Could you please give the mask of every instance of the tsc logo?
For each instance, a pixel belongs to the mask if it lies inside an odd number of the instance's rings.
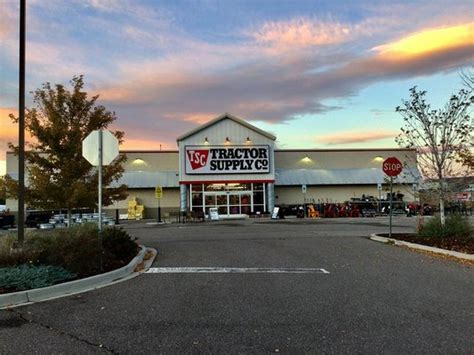
[[[207,163],[208,158],[209,154],[209,150],[188,150],[187,152],[189,161],[193,170],[198,169],[204,167]]]

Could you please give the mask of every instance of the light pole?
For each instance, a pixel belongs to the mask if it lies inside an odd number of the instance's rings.
[[[19,116],[18,165],[19,163],[18,172],[18,221],[17,225],[18,233],[18,240],[19,244],[22,244],[24,240],[24,225],[25,215],[24,206],[25,184],[25,131],[24,133],[25,127],[25,44],[26,20],[25,22],[26,13],[25,9],[26,7],[25,0],[20,0],[20,11],[19,34]]]

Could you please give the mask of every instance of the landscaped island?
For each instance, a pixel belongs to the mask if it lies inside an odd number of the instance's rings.
[[[123,228],[107,227],[100,234],[96,224],[86,224],[65,229],[44,231],[36,231],[27,233],[23,246],[18,246],[14,235],[8,235],[0,238],[0,293],[7,293],[48,286],[62,282],[86,277],[113,270],[128,264],[138,253],[139,247]]]

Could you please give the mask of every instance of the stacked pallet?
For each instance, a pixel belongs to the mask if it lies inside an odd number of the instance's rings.
[[[140,205],[136,197],[132,197],[128,202],[128,219],[134,219],[139,220],[144,218],[144,215],[145,209],[144,205]]]

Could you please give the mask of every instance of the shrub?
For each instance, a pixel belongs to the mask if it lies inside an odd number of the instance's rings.
[[[62,229],[47,231],[37,231],[26,235],[24,246],[20,249],[15,249],[13,235],[0,242],[0,266],[14,266],[22,264],[45,265],[52,265],[61,266],[80,277],[96,274],[101,271],[101,261],[104,272],[127,264],[136,254],[138,249],[137,245],[124,230],[116,228],[104,228],[103,233],[103,246],[99,237],[98,229],[95,224],[86,224],[79,226],[75,226],[68,229]]]
[[[469,239],[474,239],[473,230],[468,219],[463,217],[459,215],[454,214],[447,216],[445,226],[443,227],[439,216],[434,217],[424,224],[420,229],[417,235],[422,238],[426,238],[428,239],[435,238],[446,238]]]
[[[127,232],[120,228],[105,228],[102,233],[102,243],[104,254],[112,254],[105,258],[104,259],[110,264],[105,266],[111,268],[115,268],[121,265],[127,264],[138,252],[138,245],[132,240]]]
[[[0,290],[11,291],[18,291],[49,286],[50,286],[63,281],[72,279],[77,276],[60,266],[47,266],[43,265],[39,266],[31,265],[21,265],[13,267],[0,268]]]

